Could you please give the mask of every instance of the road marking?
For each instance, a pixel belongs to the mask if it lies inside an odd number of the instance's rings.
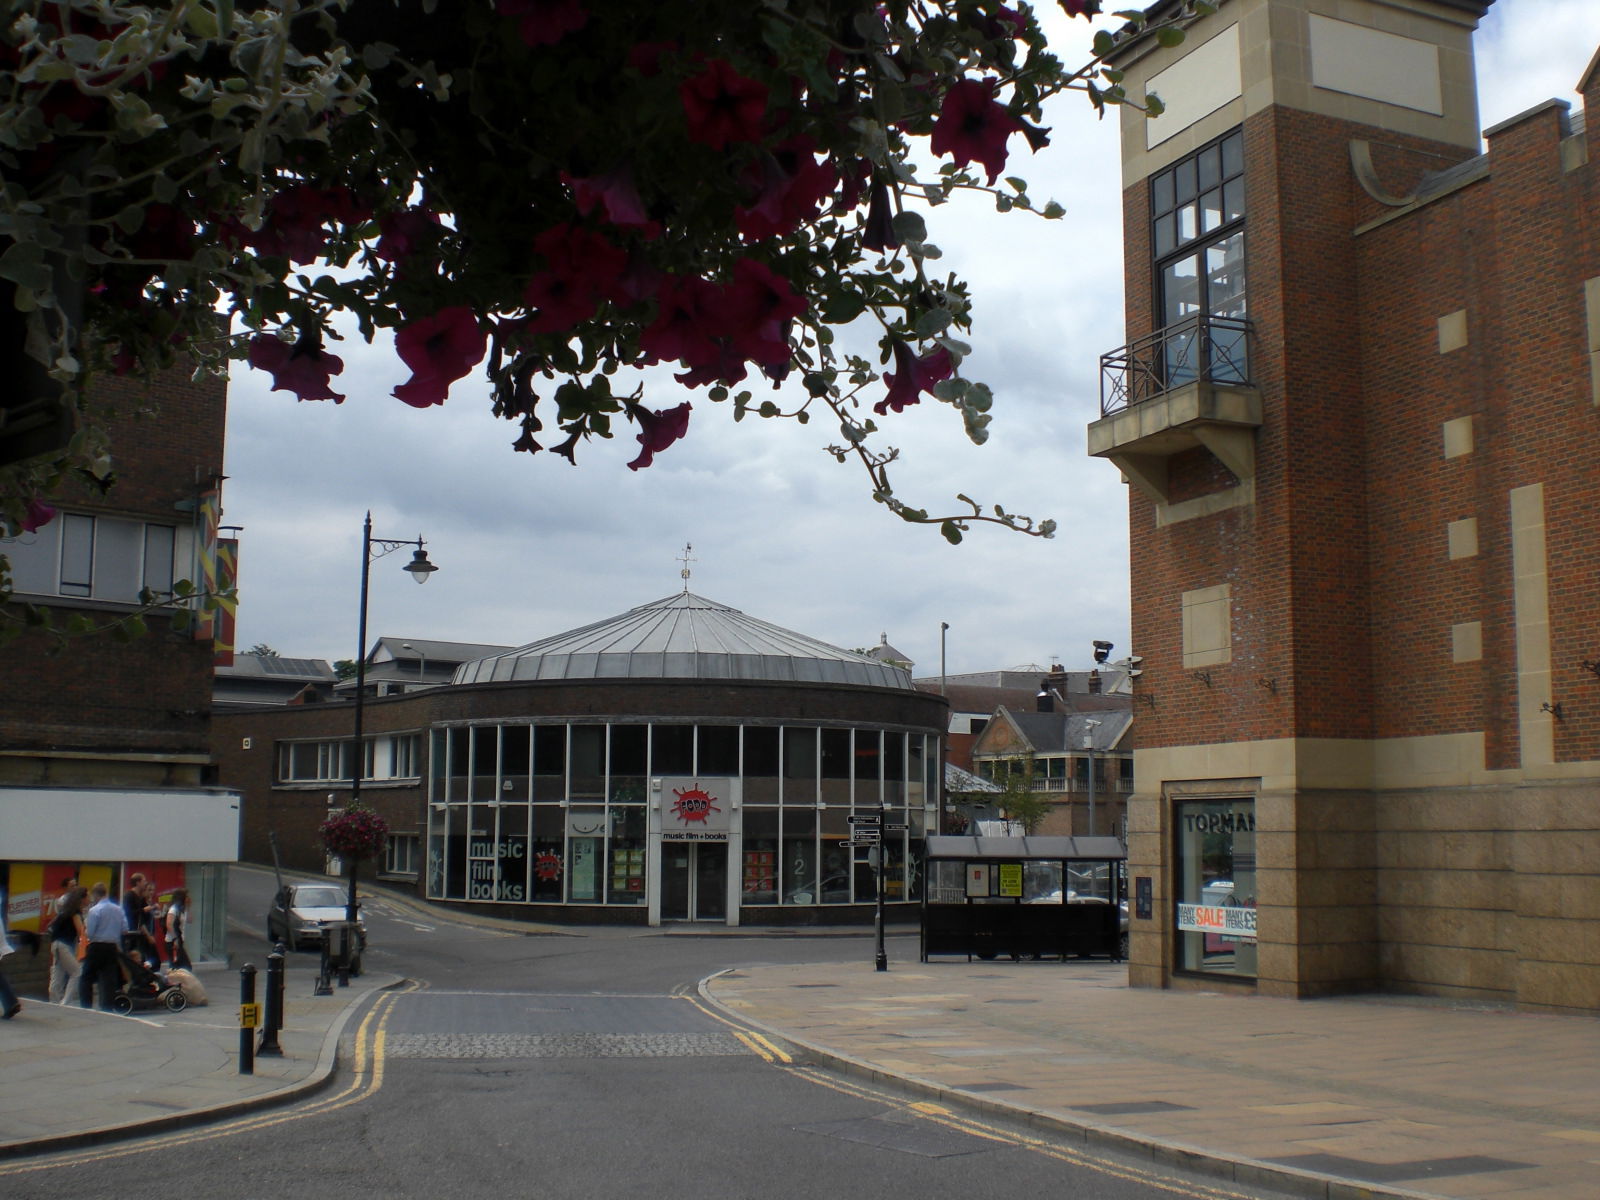
[[[913,1113],[921,1118],[959,1132],[997,1142],[1014,1145],[1071,1165],[1194,1200],[1253,1200],[1253,1194],[1183,1179],[1157,1171],[1100,1159],[1025,1133],[995,1125],[976,1117],[963,1115],[929,1102],[908,1100],[836,1074],[828,1069],[801,1065],[790,1069],[818,1085],[857,1098],[883,1104],[895,1110]]]
[[[408,980],[408,986],[381,994],[354,1034],[355,1044],[350,1081],[334,1096],[315,1098],[292,1110],[234,1118],[196,1130],[157,1135],[129,1143],[45,1155],[34,1161],[0,1165],[0,1177],[107,1161],[255,1131],[326,1114],[367,1099],[376,1094],[383,1084],[387,1027],[398,995],[417,989]]]

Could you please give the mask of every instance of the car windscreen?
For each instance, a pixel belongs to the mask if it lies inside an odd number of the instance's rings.
[[[345,893],[340,889],[332,887],[303,887],[295,890],[292,902],[293,907],[304,908],[344,907],[346,903]]]

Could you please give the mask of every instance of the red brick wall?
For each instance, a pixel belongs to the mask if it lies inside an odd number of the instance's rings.
[[[210,749],[206,724],[212,679],[211,645],[172,632],[165,616],[151,616],[148,636],[121,642],[106,634],[75,638],[58,654],[43,637],[28,634],[4,647],[6,686],[0,704],[0,745],[9,750],[41,749],[203,755]],[[104,495],[77,483],[49,499],[76,510],[169,521],[188,519],[174,505],[194,502],[200,486],[222,469],[227,384],[221,378],[192,381],[188,372],[173,369],[146,386],[130,380],[107,379],[97,385],[93,404],[107,416],[117,482]],[[97,622],[124,614],[128,609],[105,606],[81,610]],[[58,626],[77,610],[57,604],[50,609]]]
[[[1418,669],[1393,674],[1378,697],[1381,726],[1389,736],[1486,729],[1491,768],[1519,763],[1510,491],[1531,484],[1544,485],[1553,681],[1548,699],[1563,704],[1564,718],[1554,726],[1558,761],[1600,759],[1600,685],[1578,663],[1600,656],[1594,621],[1600,606],[1600,551],[1595,540],[1600,502],[1600,414],[1591,401],[1583,302],[1583,280],[1600,275],[1600,194],[1595,165],[1562,171],[1558,110],[1548,108],[1492,137],[1487,178],[1360,238],[1364,293],[1368,300],[1367,388],[1374,397],[1399,392],[1406,403],[1373,409],[1373,558],[1388,567],[1374,614],[1375,636],[1382,645],[1417,647]],[[1448,637],[1451,622],[1482,620],[1485,655],[1480,663],[1453,664]],[[1444,553],[1445,523],[1467,517],[1478,520],[1479,554],[1451,563]],[[1462,415],[1473,418],[1474,450],[1469,456],[1442,459],[1440,425]],[[1467,310],[1469,344],[1444,356],[1438,352],[1436,318],[1460,309]]]
[[[1380,137],[1379,164],[1410,190],[1420,166],[1459,162],[1461,150],[1403,139],[1290,109],[1273,108],[1246,122],[1249,311],[1257,333],[1252,362],[1266,417],[1258,436],[1255,504],[1157,528],[1152,502],[1130,491],[1134,643],[1146,659],[1136,734],[1141,748],[1284,737],[1399,737],[1489,729],[1492,766],[1514,762],[1516,709],[1508,492],[1519,485],[1544,482],[1550,531],[1551,613],[1558,695],[1578,696],[1557,728],[1558,758],[1597,758],[1600,698],[1583,714],[1580,659],[1600,657],[1600,641],[1590,633],[1600,585],[1595,539],[1600,415],[1589,401],[1582,281],[1600,273],[1595,168],[1561,172],[1555,113],[1541,114],[1496,137],[1489,182],[1469,186],[1355,237],[1355,228],[1384,210],[1362,192],[1347,163],[1352,136]],[[1232,663],[1206,668],[1210,686],[1182,668],[1181,593],[1226,582],[1232,586]],[[1141,182],[1125,192],[1129,338],[1153,328],[1155,296],[1146,231],[1146,187]],[[1479,556],[1451,562],[1446,554],[1446,524],[1469,515],[1479,518]],[[1483,621],[1484,662],[1453,663],[1450,625]],[[1461,458],[1443,459],[1441,424],[1474,415],[1477,451]],[[1463,307],[1469,311],[1471,343],[1448,356],[1438,353],[1438,318]],[[1175,500],[1209,490],[1210,480],[1192,453],[1173,462]]]

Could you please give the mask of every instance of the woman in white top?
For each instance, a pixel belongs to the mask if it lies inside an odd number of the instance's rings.
[[[186,947],[186,928],[188,921],[188,896],[185,888],[174,889],[166,915],[166,939],[171,966],[189,970],[191,964]]]

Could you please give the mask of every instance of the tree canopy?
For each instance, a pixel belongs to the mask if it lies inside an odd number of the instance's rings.
[[[182,361],[210,371],[240,359],[301,400],[342,401],[341,327],[368,339],[390,330],[403,368],[393,399],[420,408],[441,404],[461,380],[485,376],[514,450],[576,458],[584,441],[630,425],[640,470],[685,437],[695,408],[831,422],[829,452],[866,467],[874,498],[908,520],[938,524],[952,542],[975,519],[1049,536],[1054,526],[959,496],[957,511],[940,517],[897,497],[888,474],[897,452],[882,441],[900,412],[930,399],[951,406],[973,441],[982,442],[994,397],[962,372],[971,300],[963,280],[939,270],[935,210],[959,190],[987,191],[998,210],[1062,217],[1059,205],[1035,202],[1012,162],[1049,144],[1042,105],[1070,88],[1098,107],[1131,102],[1105,58],[1130,30],[1086,33],[1083,64],[1064,67],[1028,5],[985,0],[449,0],[176,0],[160,5],[108,0],[11,0],[0,45],[7,76],[0,86],[0,345],[22,388],[12,407],[55,405],[71,416],[71,441],[0,467],[0,521],[13,532],[48,521],[52,494],[70,473],[103,478],[115,457],[82,412],[96,374],[149,372]],[[1152,23],[1139,11],[1116,16],[1167,41],[1205,2],[1192,0]],[[1095,16],[1099,0],[1057,0],[1068,16]]]

